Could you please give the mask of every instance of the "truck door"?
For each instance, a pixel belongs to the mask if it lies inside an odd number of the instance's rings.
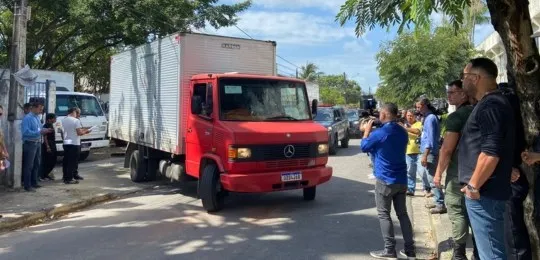
[[[193,87],[191,101],[191,112],[188,118],[188,127],[186,131],[186,143],[187,147],[186,152],[186,170],[189,174],[197,176],[199,175],[199,171],[201,156],[206,153],[212,151],[213,131],[213,121],[216,114],[214,111],[213,96],[213,87],[211,82],[196,82]]]

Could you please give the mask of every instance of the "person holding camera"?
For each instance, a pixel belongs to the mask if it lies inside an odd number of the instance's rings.
[[[374,174],[376,179],[375,190],[375,196],[377,211],[385,246],[384,250],[370,252],[371,256],[376,258],[387,259],[397,258],[396,249],[396,243],[393,224],[390,214],[393,203],[401,227],[403,236],[405,243],[405,250],[399,253],[409,258],[414,258],[416,255],[411,222],[407,212],[406,202],[407,182],[407,166],[405,160],[405,156],[408,140],[408,135],[404,128],[397,123],[398,109],[394,103],[384,104],[380,112],[379,118],[381,126],[373,131],[373,126],[376,120],[371,120],[366,124],[363,138],[361,142],[361,148],[363,152],[368,152],[374,159]]]

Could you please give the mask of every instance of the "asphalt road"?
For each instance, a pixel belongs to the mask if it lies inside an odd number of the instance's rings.
[[[211,215],[202,210],[201,202],[196,199],[196,184],[192,183],[161,186],[134,196],[94,207],[88,210],[71,214],[58,221],[28,228],[0,236],[0,259],[176,259],[370,259],[368,251],[380,249],[383,244],[373,198],[373,180],[369,178],[368,157],[359,153],[359,140],[354,140],[348,149],[340,149],[337,155],[330,158],[330,165],[334,167],[334,175],[332,179],[318,188],[316,201],[303,202],[301,190],[266,194],[232,194],[227,201],[226,209],[218,213]],[[403,242],[399,236],[398,250],[402,248]]]

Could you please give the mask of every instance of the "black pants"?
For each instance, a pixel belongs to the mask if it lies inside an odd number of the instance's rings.
[[[47,178],[54,168],[56,164],[56,151],[57,153],[56,145],[53,143],[50,147],[52,152],[48,152],[45,144],[42,144],[41,155],[42,155],[41,166],[41,177],[43,178]]]
[[[505,234],[506,238],[508,259],[523,260],[527,260],[532,259],[531,245],[527,229],[524,218],[524,208],[523,203],[527,196],[529,188],[529,184],[526,177],[522,171],[520,178],[515,182],[511,184],[512,190],[512,195],[506,204],[505,229]]]
[[[64,152],[63,165],[63,180],[66,181],[71,181],[77,172],[79,159],[80,150],[80,146],[76,145],[63,145]]]

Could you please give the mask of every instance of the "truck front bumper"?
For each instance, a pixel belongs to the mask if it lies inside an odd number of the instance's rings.
[[[256,193],[263,192],[267,192],[305,188],[315,186],[326,182],[330,180],[333,171],[332,167],[326,166],[320,167],[301,170],[259,173],[243,174],[233,174],[227,173],[221,174],[221,182],[224,189],[234,192]],[[292,181],[282,181],[282,174],[292,174],[301,173],[301,179]]]
[[[82,152],[89,151],[92,149],[100,148],[109,147],[110,142],[108,138],[103,140],[93,140],[89,141],[81,140],[81,150]],[[59,152],[63,155],[63,144],[61,143],[57,143],[56,146],[57,148],[57,152]]]

